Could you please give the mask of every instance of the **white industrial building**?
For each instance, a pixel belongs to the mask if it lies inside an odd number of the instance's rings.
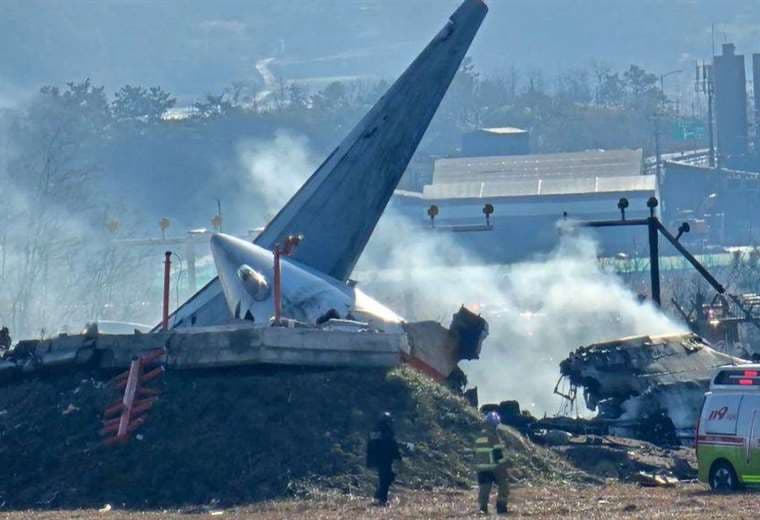
[[[649,216],[646,200],[658,193],[656,176],[644,174],[642,149],[634,150],[598,150],[568,153],[489,157],[473,157],[442,159],[435,161],[432,182],[424,187],[422,192],[397,192],[393,202],[398,210],[421,225],[431,225],[428,209],[433,205],[437,206],[436,227],[455,231],[485,226],[484,205],[491,204],[494,210],[487,233],[474,233],[460,239],[479,248],[486,239],[490,246],[484,250],[489,257],[494,250],[497,259],[510,260],[550,249],[557,239],[556,222],[566,217],[585,220],[619,218],[618,202],[623,196],[629,200],[628,217],[635,218]],[[603,246],[614,251],[629,249],[630,232],[624,230],[600,237]],[[493,242],[502,244],[494,249]]]

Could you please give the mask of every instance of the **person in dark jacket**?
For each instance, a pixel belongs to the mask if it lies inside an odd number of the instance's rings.
[[[386,505],[390,486],[395,478],[393,470],[393,461],[402,459],[401,457],[393,428],[393,421],[390,412],[384,412],[380,416],[375,428],[370,434],[367,447],[367,466],[376,469],[378,474],[378,482],[375,497],[378,505]]]
[[[0,350],[6,350],[10,348],[12,344],[11,336],[7,327],[3,326],[0,330]]]

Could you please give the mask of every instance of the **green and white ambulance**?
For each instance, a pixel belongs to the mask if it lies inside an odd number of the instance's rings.
[[[734,490],[742,486],[760,486],[760,364],[750,365],[728,366],[719,368],[711,382],[710,389],[705,395],[696,433],[695,443],[699,468],[699,479],[709,484],[712,489],[725,491]]]

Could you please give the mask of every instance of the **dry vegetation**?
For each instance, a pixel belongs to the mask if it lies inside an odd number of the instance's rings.
[[[99,508],[104,502],[134,509],[170,509],[217,500],[226,507],[296,497],[313,488],[363,496],[372,492],[365,460],[366,437],[381,410],[392,410],[405,457],[404,467],[399,473],[399,485],[408,489],[467,488],[473,475],[470,448],[481,426],[478,414],[463,399],[408,368],[394,370],[330,370],[272,369],[209,371],[201,373],[167,372],[159,386],[163,392],[136,440],[116,449],[102,447],[98,433],[102,411],[116,395],[87,373],[32,378],[3,386],[0,395],[0,502],[5,509],[44,508]],[[585,477],[558,456],[513,434],[508,440],[514,478],[520,482],[582,481]]]
[[[721,518],[742,519],[756,518],[760,495],[750,492],[731,495],[714,495],[698,484],[685,484],[673,489],[645,488],[627,484],[610,483],[604,486],[555,486],[521,487],[513,491],[512,511],[511,518],[527,517],[541,519],[568,518],[591,519],[613,518],[648,519],[672,518],[687,519]],[[319,494],[310,499],[267,502],[254,506],[224,510],[213,506],[146,512],[112,510],[107,512],[95,510],[60,511],[29,511],[6,513],[0,517],[10,520],[29,518],[58,520],[66,518],[116,520],[150,520],[206,518],[264,520],[305,518],[322,520],[374,518],[392,520],[410,519],[483,518],[475,511],[475,491],[439,489],[431,492],[413,491],[395,497],[390,507],[381,509],[369,505],[366,498],[353,495],[331,494]]]

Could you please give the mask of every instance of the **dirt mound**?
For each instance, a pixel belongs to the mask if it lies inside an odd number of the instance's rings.
[[[139,434],[124,447],[104,448],[98,434],[103,409],[116,397],[103,382],[81,373],[23,381],[0,389],[0,500],[6,508],[35,507],[91,507],[109,503],[131,507],[163,507],[219,501],[223,504],[238,504],[303,493],[313,487],[334,489],[354,493],[368,493],[374,481],[364,466],[366,436],[380,410],[393,411],[399,441],[405,443],[406,459],[399,473],[399,485],[415,488],[471,485],[473,476],[469,448],[479,428],[478,416],[462,399],[407,368],[387,372],[382,370],[315,370],[268,369],[202,372],[167,372],[160,384],[162,395]],[[526,443],[515,433],[509,449],[516,479],[546,480],[568,476],[568,469],[554,454]]]

